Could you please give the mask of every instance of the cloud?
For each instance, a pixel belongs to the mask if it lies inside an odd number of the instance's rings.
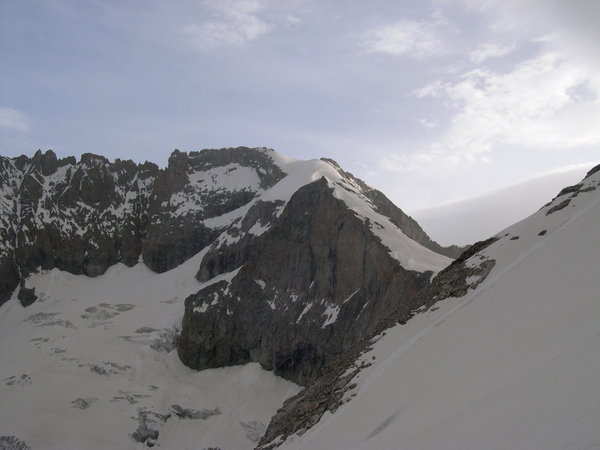
[[[418,98],[431,97],[438,97],[442,96],[446,89],[447,85],[440,80],[435,80],[416,90],[412,93]]]
[[[439,99],[453,111],[449,125],[440,139],[412,153],[401,155],[392,155],[380,161],[380,167],[389,171],[405,173],[417,170],[425,166],[489,163],[492,158],[491,154],[500,149],[535,149],[543,151],[566,150],[573,148],[600,145],[600,97],[593,88],[592,83],[594,74],[588,68],[576,64],[553,52],[546,51],[515,65],[507,72],[497,72],[482,68],[469,71],[450,81],[436,80],[413,92],[414,97]],[[432,118],[419,121],[421,125],[430,128],[438,124]]]
[[[480,64],[490,58],[502,57],[509,54],[516,48],[516,44],[512,43],[510,44],[504,45],[497,43],[492,42],[488,42],[480,45],[474,50],[470,54],[470,58],[473,63]]]
[[[197,49],[206,50],[223,46],[239,46],[255,40],[262,35],[268,33],[272,27],[257,15],[263,8],[263,4],[258,0],[211,0],[203,3],[214,18],[200,24],[193,24],[183,27],[182,31],[187,40]]]
[[[367,51],[373,53],[381,53],[394,56],[407,55],[418,57],[425,57],[434,55],[440,53],[443,48],[442,42],[436,27],[438,22],[422,22],[401,20],[394,23],[382,26],[369,30],[364,36],[363,44]]]
[[[590,81],[600,93],[600,41],[598,37],[598,24],[600,20],[600,2],[593,0],[526,0],[460,0],[460,3],[470,9],[479,13],[488,20],[490,29],[497,34],[509,35],[520,40],[535,39],[545,46],[546,50],[553,51],[560,54],[564,58],[586,67],[596,74]],[[449,2],[455,0],[443,0]]]
[[[439,150],[430,150],[428,151],[418,152],[410,154],[391,154],[379,161],[379,167],[388,171],[400,173],[405,173],[413,171],[424,165],[430,164],[440,159],[442,155]]]
[[[7,107],[0,107],[0,127],[13,129],[21,131],[29,131],[29,121],[27,117],[22,113],[14,109]]]
[[[567,149],[576,146],[588,146],[600,144],[600,99],[589,90],[590,74],[586,69],[566,61],[555,53],[546,52],[516,65],[513,70],[506,73],[499,73],[484,69],[476,69],[464,74],[454,82],[433,82],[416,91],[416,97],[441,97],[456,111],[444,136],[441,141],[433,143],[429,151],[419,152],[400,161],[400,166],[405,170],[416,167],[419,163],[444,160],[455,164],[463,161],[478,162],[487,162],[491,151],[503,145],[515,148]]]
[[[484,239],[497,233],[504,228],[532,214],[560,191],[563,187],[577,183],[594,164],[588,163],[557,168],[517,182],[505,187],[465,198],[455,199],[424,209],[409,212],[431,236],[439,242],[446,245],[453,243],[462,244]]]
[[[427,128],[431,129],[436,127],[438,125],[438,121],[433,121],[426,118],[423,118],[419,120],[419,123],[426,128]]]

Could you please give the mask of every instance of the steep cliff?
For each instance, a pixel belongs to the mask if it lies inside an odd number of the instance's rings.
[[[299,189],[290,199],[275,226],[265,233],[251,256],[231,278],[212,285],[187,299],[182,331],[179,341],[179,355],[184,363],[198,369],[257,361],[277,374],[302,384],[309,382],[323,365],[358,339],[369,333],[390,311],[400,307],[408,310],[414,307],[413,300],[417,291],[427,284],[431,272],[421,273],[405,269],[396,261],[364,222],[336,196],[327,179],[322,178]]]
[[[381,194],[343,170],[332,160],[290,161],[279,159],[277,163],[287,175],[270,189],[259,193],[251,206],[238,213],[230,228],[219,237],[204,256],[198,276],[199,281],[215,280],[211,285],[188,298],[178,345],[179,356],[186,365],[198,369],[239,364],[254,361],[282,376],[302,384],[309,383],[326,363],[373,330],[393,309],[409,310],[416,307],[415,294],[427,285],[432,274],[449,264],[451,260],[426,248],[407,234],[418,234],[418,225],[404,232],[398,219],[402,217],[409,225],[412,221]]]
[[[23,157],[12,159],[2,157],[2,223],[2,257],[0,269],[4,282],[0,289],[0,302],[7,300],[19,281],[36,271],[57,268],[76,274],[99,275],[118,261],[130,266],[138,262],[146,225],[148,199],[158,168],[153,164],[136,165],[131,161],[110,161],[97,155],[84,154],[78,163],[73,157],[58,160],[52,150],[43,154],[39,151],[30,159]]]

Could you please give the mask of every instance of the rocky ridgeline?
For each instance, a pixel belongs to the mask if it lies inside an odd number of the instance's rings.
[[[185,153],[174,151],[166,168],[161,170],[154,164],[117,160],[112,162],[101,156],[84,153],[79,161],[72,157],[58,159],[53,151],[37,152],[31,159],[24,156],[16,158],[0,157],[0,232],[0,304],[4,303],[23,279],[35,271],[56,268],[76,274],[85,274],[92,277],[104,273],[109,266],[120,262],[132,267],[142,258],[153,271],[162,272],[175,267],[214,241],[229,224],[220,222],[210,223],[210,219],[228,213],[251,201],[258,189],[270,187],[285,175],[271,160],[266,150],[239,148]],[[25,306],[35,300],[35,294],[22,287],[18,295]],[[227,182],[238,179],[237,183]]]
[[[177,343],[178,355],[187,366],[199,369],[254,362],[302,385],[312,382],[327,363],[350,348],[356,342],[368,336],[395,310],[407,313],[422,305],[417,293],[429,284],[430,272],[409,270],[392,256],[378,232],[382,230],[406,242],[406,236],[433,251],[456,257],[461,248],[443,248],[431,240],[414,220],[406,215],[382,194],[346,172],[332,160],[310,161],[294,173],[293,163],[270,150],[244,147],[186,153],[173,151],[164,170],[151,163],[139,164],[84,153],[78,162],[73,157],[58,160],[52,151],[35,153],[34,157],[0,158],[0,189],[2,193],[2,238],[0,252],[0,302],[5,302],[19,285],[19,298],[25,307],[36,300],[36,293],[23,282],[34,271],[54,268],[95,277],[117,262],[132,266],[141,260],[156,273],[170,270],[204,249],[205,254],[198,268],[197,279],[207,286],[186,300],[182,331]],[[349,203],[362,206],[363,215],[350,208]],[[417,245],[416,253],[432,253]],[[328,173],[328,177],[315,177],[315,173]]]
[[[234,277],[213,284],[187,299],[182,331],[178,346],[179,356],[186,365],[196,368],[218,367],[257,361],[277,374],[301,384],[307,384],[332,357],[347,349],[348,345],[369,333],[392,310],[400,307],[410,309],[416,292],[426,285],[432,272],[420,273],[404,269],[370,231],[368,225],[361,220],[340,200],[335,197],[327,179],[323,178],[301,188],[292,196],[276,224],[265,233]]]
[[[43,154],[39,151],[30,159],[23,156],[12,159],[1,157],[0,189],[2,197],[2,242],[0,266],[0,277],[3,281],[0,291],[0,303],[6,301],[20,281],[39,268],[48,269],[56,267],[74,273],[95,276],[104,272],[108,266],[120,261],[132,266],[136,263],[141,249],[142,233],[145,227],[148,196],[158,169],[154,164],[137,165],[130,161],[117,160],[112,163],[98,155],[84,154],[78,163],[73,157],[58,160],[52,150]],[[18,295],[25,306],[35,300],[35,296],[24,289]]]

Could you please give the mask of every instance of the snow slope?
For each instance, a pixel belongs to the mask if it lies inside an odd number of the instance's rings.
[[[499,449],[600,449],[600,171],[585,179],[578,192],[565,193],[533,215],[503,231],[499,240],[471,258],[472,263],[482,255],[496,260],[496,264],[486,280],[463,298],[447,298],[403,324],[387,330],[361,359],[374,363],[355,378],[357,386],[348,397],[349,401],[332,414],[328,413],[303,435],[290,438],[281,447],[288,449]]]
[[[504,188],[472,197],[435,206],[426,209],[411,211],[410,215],[423,227],[432,238],[443,245],[455,244],[459,245],[470,244],[484,239],[508,226],[529,216],[547,202],[550,196],[557,192],[564,186],[574,184],[583,177],[590,166],[585,165],[536,177]]]
[[[182,365],[173,349],[176,328],[180,326],[184,298],[203,287],[194,277],[204,251],[177,268],[162,274],[153,273],[141,263],[129,269],[121,264],[111,267],[104,275],[94,278],[54,270],[31,276],[26,283],[44,296],[28,308],[23,308],[14,297],[0,309],[0,436],[16,436],[35,449],[130,449],[147,447],[131,438],[137,430],[146,428],[160,432],[156,444],[165,449],[192,449],[214,447],[229,449],[253,448],[273,414],[287,397],[296,393],[299,387],[264,370],[257,364],[196,372]],[[215,278],[212,282],[228,278],[228,274]]]

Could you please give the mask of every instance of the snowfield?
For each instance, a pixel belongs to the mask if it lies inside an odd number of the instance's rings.
[[[318,424],[301,436],[292,436],[281,447],[287,449],[442,449],[446,450],[493,449],[600,449],[600,171],[585,180],[574,199],[567,192],[533,215],[501,232],[500,239],[480,253],[498,262],[487,279],[464,297],[444,300],[402,325],[387,330],[361,359],[375,363],[354,378],[357,386],[347,397],[351,400],[332,414],[325,414]]]
[[[164,449],[193,449],[215,447],[226,449],[251,449],[262,435],[271,417],[286,398],[298,392],[299,387],[264,370],[255,364],[196,372],[182,365],[174,349],[176,333],[181,322],[184,298],[203,287],[194,277],[204,251],[173,270],[162,274],[153,273],[141,263],[131,268],[120,264],[112,267],[102,276],[94,278],[69,274],[56,269],[29,277],[26,285],[43,294],[42,298],[28,308],[23,308],[15,297],[0,309],[0,436],[16,436],[34,449],[125,449],[146,448],[145,444],[134,441],[134,436],[157,435],[149,440]]]

